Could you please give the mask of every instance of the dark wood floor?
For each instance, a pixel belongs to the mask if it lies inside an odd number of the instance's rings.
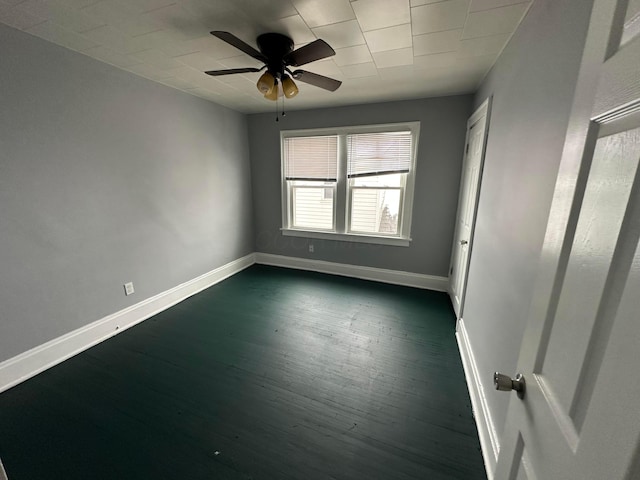
[[[325,275],[255,265],[237,275],[0,395],[0,454],[10,480],[191,479],[486,479],[462,368],[454,337],[454,317],[446,294]]]

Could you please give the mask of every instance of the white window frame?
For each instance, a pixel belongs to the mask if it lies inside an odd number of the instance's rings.
[[[411,228],[416,169],[416,162],[420,128],[420,122],[404,122],[399,123],[357,126],[283,131],[280,132],[281,165],[281,192],[282,226],[281,231],[284,236],[289,236],[359,242],[399,246],[409,246],[411,239]],[[412,135],[412,154],[410,170],[406,177],[405,185],[399,189],[404,190],[399,215],[398,234],[379,234],[355,233],[347,231],[348,219],[352,193],[347,176],[347,145],[346,136],[350,134],[396,132],[409,130]],[[292,228],[292,214],[289,207],[292,193],[284,174],[284,143],[286,138],[317,136],[323,135],[338,135],[338,172],[336,186],[334,190],[334,231]]]

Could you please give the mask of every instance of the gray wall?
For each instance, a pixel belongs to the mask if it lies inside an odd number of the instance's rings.
[[[246,117],[212,103],[137,77],[0,24],[0,271],[0,361],[131,305],[247,254],[254,250]],[[125,298],[122,284],[133,280],[137,293]]]
[[[540,253],[570,112],[571,105],[590,12],[591,0],[536,0],[521,26],[482,85],[475,98],[476,106],[493,94],[493,103],[473,251],[470,265],[467,295],[463,315],[485,389],[490,408],[498,433],[502,433],[510,395],[493,391],[491,373],[497,370],[514,375],[525,326]]]
[[[291,112],[279,122],[275,123],[275,114],[258,114],[249,116],[252,182],[255,220],[256,250],[260,252],[441,276],[448,276],[448,270],[467,120],[471,111],[471,95],[437,98]],[[302,129],[410,121],[421,121],[412,225],[412,241],[410,247],[387,246],[313,239],[315,253],[308,253],[308,239],[281,236],[280,130]]]

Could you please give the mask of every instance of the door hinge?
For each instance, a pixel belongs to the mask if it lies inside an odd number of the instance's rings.
[[[453,273],[453,267],[451,267],[450,270],[450,275],[454,274]]]
[[[469,152],[469,145],[467,142],[466,147],[466,154],[470,153]]]

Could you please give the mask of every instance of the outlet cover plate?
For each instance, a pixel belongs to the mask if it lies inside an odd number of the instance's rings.
[[[132,281],[124,284],[125,295],[128,296],[134,293],[134,289]]]

